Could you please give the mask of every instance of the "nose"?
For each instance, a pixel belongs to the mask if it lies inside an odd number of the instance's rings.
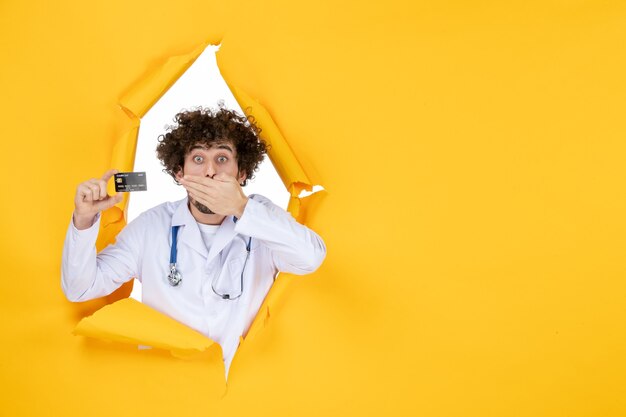
[[[214,164],[212,161],[208,161],[205,174],[208,177],[213,178],[214,176],[217,172]]]

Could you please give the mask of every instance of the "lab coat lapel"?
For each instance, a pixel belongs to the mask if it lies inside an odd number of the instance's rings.
[[[207,259],[207,263],[211,262],[216,255],[220,253],[225,246],[232,241],[236,234],[235,229],[235,224],[233,216],[226,216],[219,228],[210,248],[208,257]]]
[[[177,226],[175,225],[183,226],[179,232],[179,245],[182,244],[189,246],[203,256],[207,258],[208,252],[201,235],[199,228],[188,207],[188,199],[186,198],[181,201],[172,218],[172,226]]]

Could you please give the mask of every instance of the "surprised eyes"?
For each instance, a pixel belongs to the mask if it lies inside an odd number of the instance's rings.
[[[204,162],[204,157],[200,155],[197,155],[193,157],[193,161],[198,164],[200,164]],[[228,158],[225,156],[219,156],[215,158],[218,163],[224,163],[228,162]]]

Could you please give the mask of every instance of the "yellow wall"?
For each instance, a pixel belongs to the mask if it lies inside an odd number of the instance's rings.
[[[626,415],[626,338],[625,185],[626,7],[619,2],[576,1],[474,2],[347,2],[339,6],[329,0],[305,4],[288,0],[268,2],[192,1],[25,2],[5,0],[0,3],[0,94],[2,121],[1,289],[0,416],[220,415],[277,416],[378,415],[467,416],[617,416]],[[131,125],[116,101],[133,83],[169,56],[188,52],[202,42],[224,40],[218,60],[225,78],[265,104],[314,183],[323,183],[329,193],[309,213],[308,224],[326,238],[328,258],[317,274],[293,280],[266,328],[236,356],[225,397],[212,359],[183,361],[163,352],[137,352],[134,348],[71,336],[76,321],[103,306],[104,300],[76,306],[64,300],[59,284],[60,256],[77,184],[108,169],[112,145]]]

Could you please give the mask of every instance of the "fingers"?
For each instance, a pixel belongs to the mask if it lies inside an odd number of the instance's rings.
[[[213,200],[208,198],[204,195],[202,194],[198,194],[196,191],[192,190],[187,190],[189,198],[207,207],[212,211],[217,214],[221,214],[215,204]]]
[[[93,201],[93,191],[90,187],[88,182],[84,183],[81,183],[77,188],[77,202],[89,202]]]
[[[107,196],[107,183],[110,178],[115,174],[119,172],[117,169],[111,169],[106,171],[100,179],[91,179],[80,185],[84,185],[83,189],[84,191],[85,201],[97,201],[105,199]],[[91,195],[84,189],[87,188],[91,191]]]
[[[220,183],[212,179],[207,177],[191,176],[184,176],[180,181],[180,183],[189,193],[193,192],[199,199],[208,200],[206,199],[212,200],[215,194],[219,192],[219,187]]]
[[[114,202],[108,201],[110,198],[107,193],[107,181],[115,174],[119,172],[117,169],[108,170],[100,179],[93,178],[80,184],[77,188],[76,200],[76,204],[87,203],[92,203],[107,200],[107,204],[114,205],[121,201],[124,195],[114,196]]]
[[[211,188],[204,185],[203,183],[191,182],[184,180],[181,183],[186,190],[190,192],[192,191],[198,194],[208,197],[210,197]]]
[[[116,169],[111,169],[106,172],[105,173],[101,178],[105,183],[115,174],[119,173],[120,172]]]
[[[205,197],[206,196],[200,195],[196,192],[192,190],[189,190],[188,192],[189,196],[200,203],[204,205],[209,206],[210,204]]]
[[[93,200],[99,200],[104,199],[107,195],[106,185],[106,181],[99,179],[92,179],[88,181],[89,187],[93,193]]]
[[[184,175],[180,180],[181,184],[200,184],[206,186],[210,186],[212,185],[214,180],[212,178],[208,177],[196,176],[188,175]]]
[[[118,193],[113,196],[108,196],[102,200],[95,203],[94,206],[97,210],[98,211],[102,211],[112,207],[122,201],[123,197],[123,193]]]
[[[236,178],[224,173],[218,173],[212,177],[207,177],[188,175],[184,175],[180,181],[190,183],[204,184],[206,186],[210,186],[215,184],[215,181],[224,182],[237,182]]]

